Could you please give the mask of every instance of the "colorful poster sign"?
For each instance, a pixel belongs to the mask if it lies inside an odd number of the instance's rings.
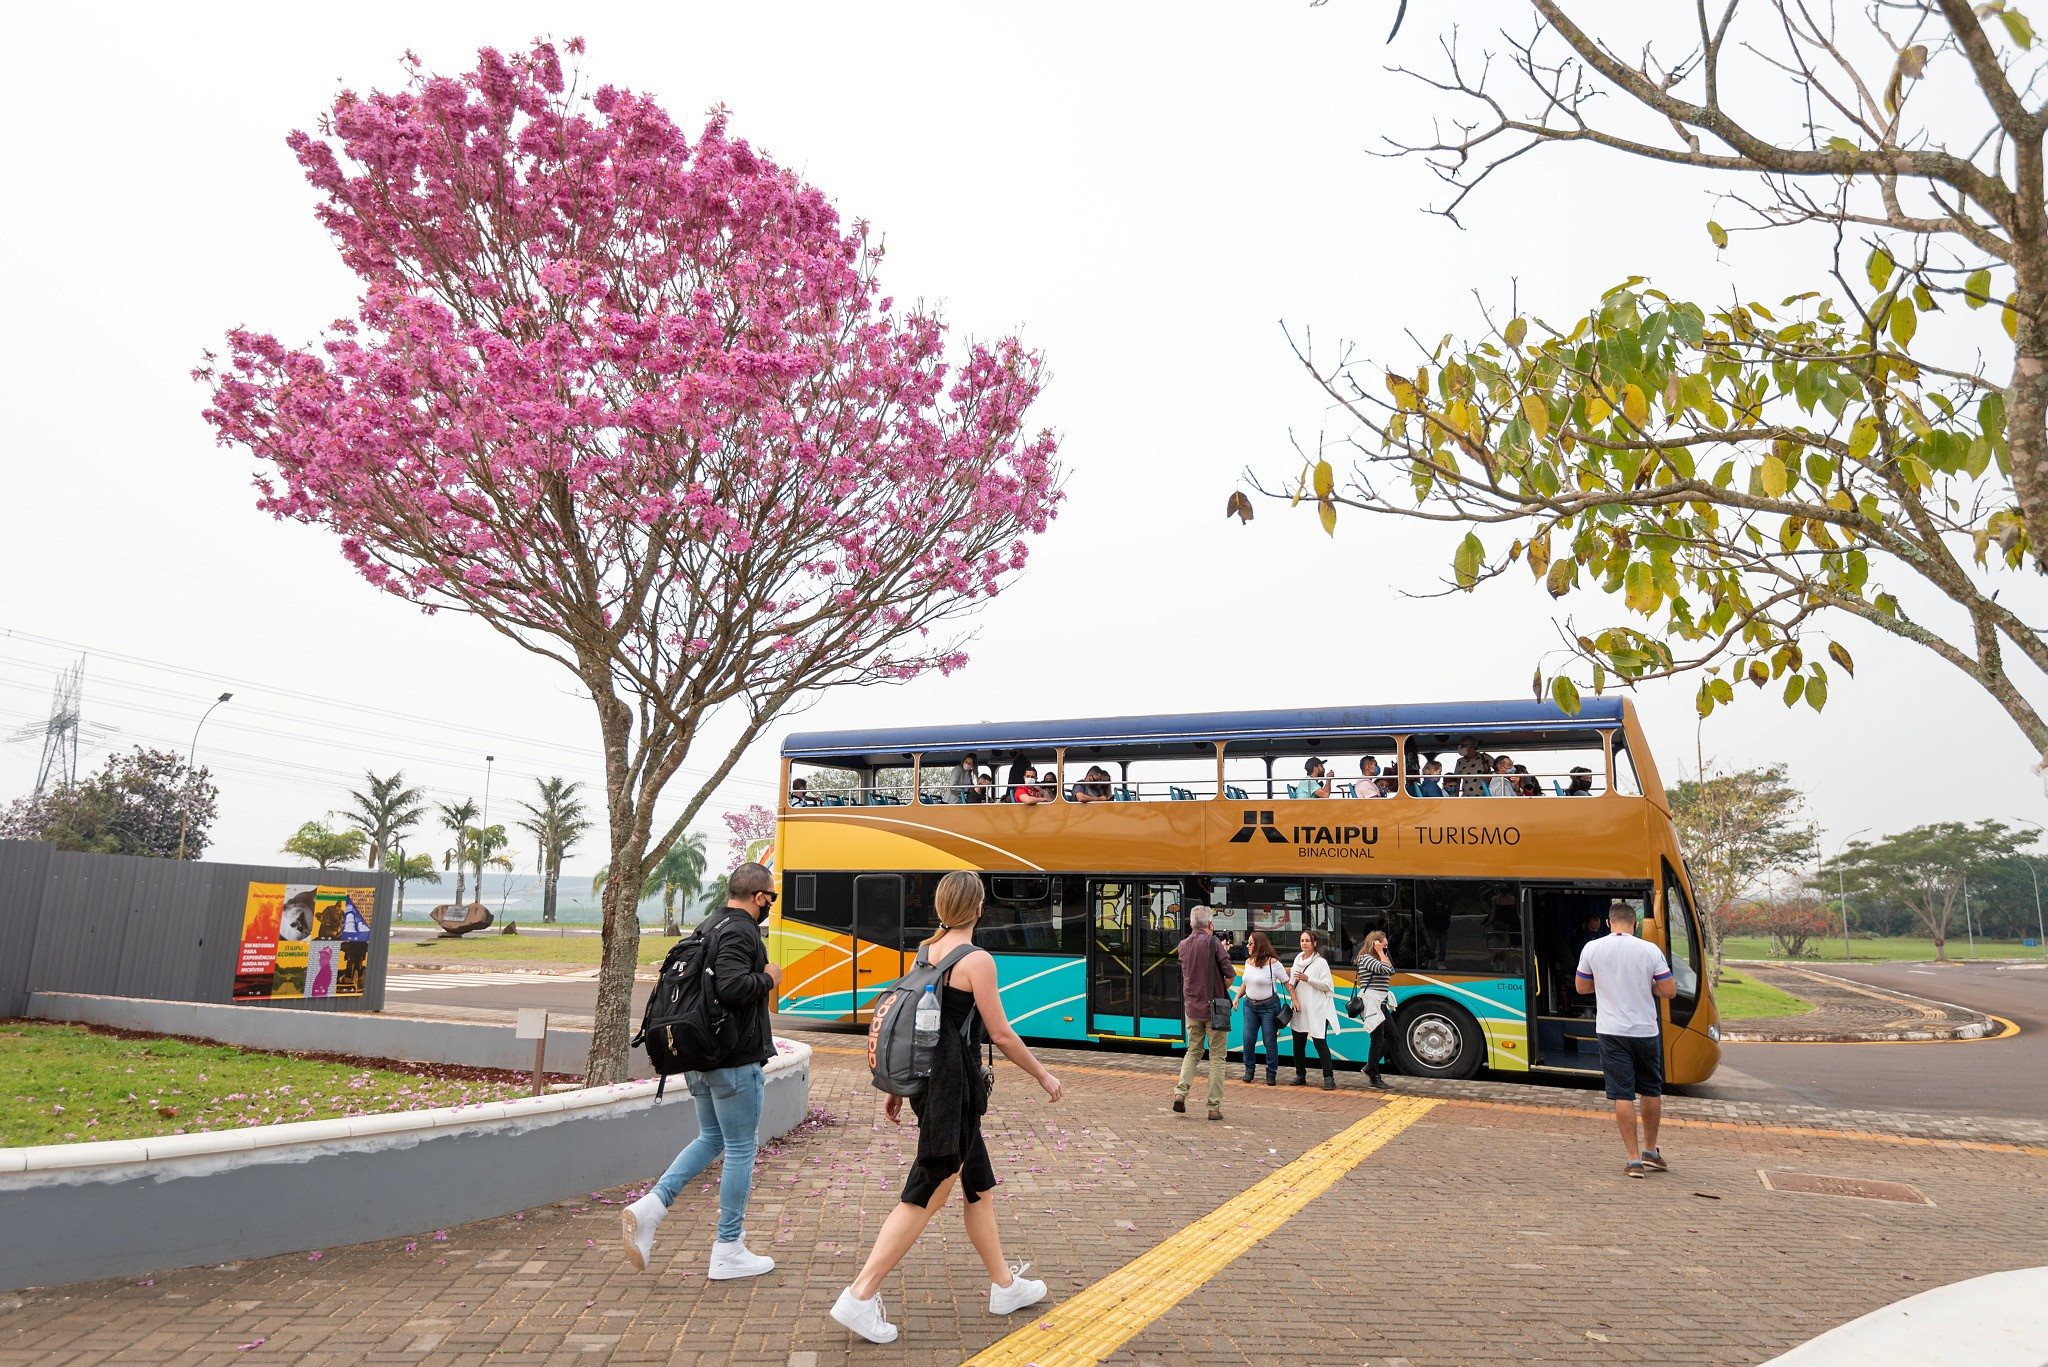
[[[374,905],[374,889],[292,884],[249,883],[232,990],[235,999],[278,999],[304,997],[359,996],[363,994]]]

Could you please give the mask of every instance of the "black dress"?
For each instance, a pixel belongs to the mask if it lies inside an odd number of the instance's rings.
[[[968,1201],[975,1202],[997,1185],[979,1123],[989,1100],[977,1050],[983,1032],[972,992],[945,986],[941,988],[941,1031],[931,1079],[925,1093],[910,1100],[919,1122],[918,1150],[900,1197],[904,1203],[927,1206],[943,1180],[958,1173]]]

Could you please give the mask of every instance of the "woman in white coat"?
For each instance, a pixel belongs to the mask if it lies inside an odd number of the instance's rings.
[[[1323,1074],[1323,1090],[1335,1090],[1332,1058],[1326,1036],[1335,1027],[1334,984],[1328,960],[1323,956],[1319,932],[1304,929],[1300,938],[1301,951],[1288,973],[1293,1009],[1291,1024],[1296,1066],[1294,1085],[1306,1085],[1307,1045],[1312,1040],[1321,1059]]]

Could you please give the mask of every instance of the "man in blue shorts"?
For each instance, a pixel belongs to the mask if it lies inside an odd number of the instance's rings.
[[[1587,942],[1581,953],[1574,983],[1579,994],[1592,993],[1596,999],[1596,1033],[1600,1043],[1606,1090],[1627,1154],[1626,1176],[1639,1179],[1651,1170],[1668,1171],[1658,1145],[1663,1077],[1659,1000],[1676,996],[1676,984],[1663,951],[1636,936],[1636,910],[1627,902],[1616,900],[1608,911],[1609,935]],[[1638,1110],[1641,1132],[1638,1147]]]

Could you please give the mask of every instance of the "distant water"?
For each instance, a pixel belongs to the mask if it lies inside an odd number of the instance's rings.
[[[509,874],[487,871],[481,897],[466,886],[465,895],[484,903],[502,925],[507,919],[526,924],[542,921],[543,880],[535,874]],[[564,874],[557,884],[557,923],[594,926],[601,923],[601,903],[591,890],[589,877]],[[443,871],[441,884],[408,883],[405,892],[405,921],[425,921],[432,907],[454,899],[454,874]],[[639,919],[643,924],[660,922],[661,902],[657,896],[640,902]],[[678,902],[678,915],[688,911],[693,920],[698,907],[686,907]]]

